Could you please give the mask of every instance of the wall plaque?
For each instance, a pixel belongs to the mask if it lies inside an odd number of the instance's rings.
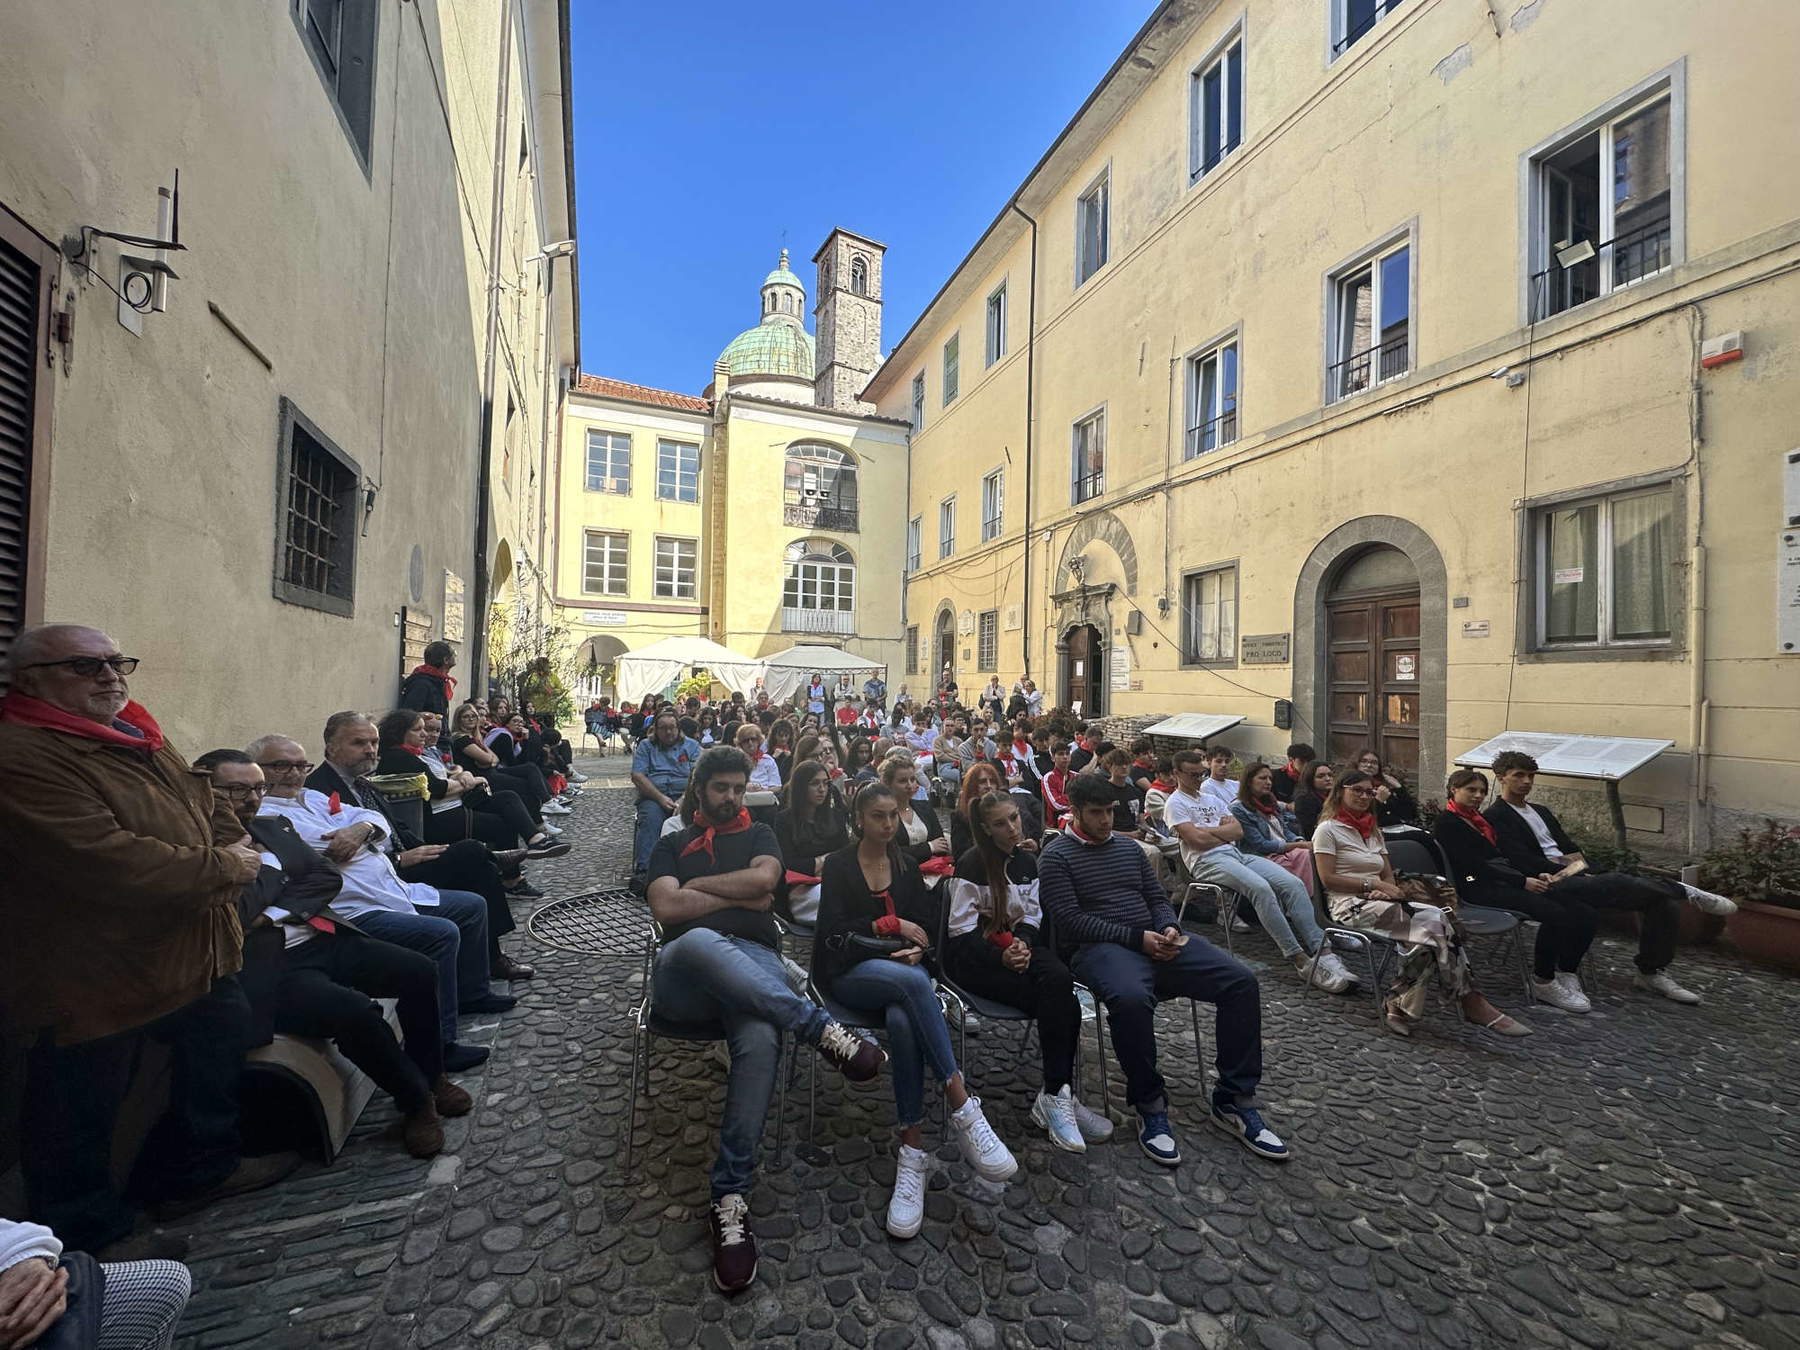
[[[1290,633],[1263,635],[1244,635],[1241,640],[1241,662],[1246,665],[1285,664],[1290,661]]]

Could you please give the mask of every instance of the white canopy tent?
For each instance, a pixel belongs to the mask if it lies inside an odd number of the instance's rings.
[[[762,673],[762,663],[705,638],[697,636],[674,636],[625,654],[617,659],[615,681],[618,699],[636,701],[651,693],[659,693],[671,683],[687,676],[696,667],[703,668],[718,682],[734,692],[751,690],[757,677]]]
[[[835,687],[839,673],[851,673],[859,699],[861,695],[861,680],[854,677],[881,669],[880,663],[834,647],[811,645],[798,645],[764,659],[764,687],[772,700],[779,701],[801,690],[814,671],[822,675],[828,689]]]

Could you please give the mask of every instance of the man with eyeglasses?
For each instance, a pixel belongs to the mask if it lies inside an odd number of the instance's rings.
[[[0,703],[0,756],[9,776],[0,809],[0,1018],[29,1049],[23,1109],[22,1166],[29,1210],[73,1247],[121,1260],[179,1256],[186,1242],[149,1232],[130,1239],[137,1215],[111,1181],[114,1127],[145,1040],[165,1042],[175,1058],[174,1096],[136,1164],[131,1197],[169,1213],[270,1184],[294,1169],[294,1155],[241,1159],[236,1085],[248,1038],[249,1008],[238,980],[242,943],[237,894],[260,868],[260,857],[227,805],[170,745],[150,713],[131,699],[127,679],[137,666],[103,631],[75,625],[50,625],[23,632],[7,655],[11,691]]]
[[[404,881],[385,848],[390,838],[388,820],[378,812],[304,786],[312,766],[300,744],[276,734],[254,740],[245,750],[268,780],[260,814],[287,818],[306,845],[321,853],[342,872],[343,886],[333,907],[373,936],[426,954],[438,965],[439,1021],[445,1071],[462,1073],[490,1057],[487,1048],[458,1044],[457,1013],[489,1012],[514,1007],[515,999],[495,1000],[487,988],[487,904],[479,894]]]

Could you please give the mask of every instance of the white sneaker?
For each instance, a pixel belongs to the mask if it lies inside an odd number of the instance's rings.
[[[559,816],[572,814],[572,809],[553,800],[542,805],[539,812],[543,815]]]
[[[917,1235],[923,1224],[924,1202],[930,1168],[930,1156],[922,1150],[902,1144],[899,1149],[896,1167],[896,1181],[886,1216],[885,1225],[889,1233],[896,1238],[908,1239]]]
[[[1577,989],[1572,989],[1563,983],[1562,975],[1558,975],[1549,980],[1539,980],[1534,977],[1531,982],[1533,999],[1571,1013],[1586,1013],[1591,1011],[1591,1002]]]
[[[1073,1152],[1084,1152],[1086,1145],[1075,1118],[1072,1090],[1066,1083],[1056,1094],[1051,1095],[1039,1090],[1030,1112],[1033,1122],[1045,1128],[1050,1140],[1057,1148]]]
[[[1738,907],[1735,902],[1724,896],[1704,890],[1692,885],[1681,883],[1687,899],[1703,912],[1711,915],[1728,916],[1736,912]]]
[[[1580,1006],[1572,1010],[1585,1013],[1592,1011],[1592,1004],[1581,987],[1578,972],[1563,971],[1555,975],[1555,982]]]
[[[584,783],[590,780],[587,775],[571,770],[567,776],[569,780],[574,783]]]
[[[1678,984],[1665,969],[1647,974],[1639,973],[1633,979],[1634,988],[1658,994],[1672,1001],[1684,1004],[1699,1004],[1702,1000],[1701,995]]]
[[[1017,1160],[992,1129],[982,1112],[979,1098],[971,1095],[962,1107],[951,1115],[950,1123],[954,1127],[963,1156],[975,1172],[985,1180],[999,1182],[1006,1180],[1017,1172]]]
[[[1078,1099],[1074,1099],[1073,1107],[1076,1124],[1085,1142],[1090,1143],[1102,1143],[1110,1140],[1114,1132],[1114,1123],[1105,1116],[1089,1108]]]
[[[1237,915],[1234,910],[1229,925],[1229,930],[1234,933],[1247,933],[1253,931],[1251,924]]]
[[[544,833],[553,837],[560,837],[564,832],[560,827],[548,824],[542,824],[540,828]]]

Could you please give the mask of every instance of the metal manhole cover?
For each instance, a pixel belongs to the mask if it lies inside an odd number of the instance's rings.
[[[590,892],[553,901],[537,909],[526,922],[529,935],[547,946],[583,955],[598,956],[641,956],[649,929],[650,915],[647,903],[628,889],[618,888]]]

